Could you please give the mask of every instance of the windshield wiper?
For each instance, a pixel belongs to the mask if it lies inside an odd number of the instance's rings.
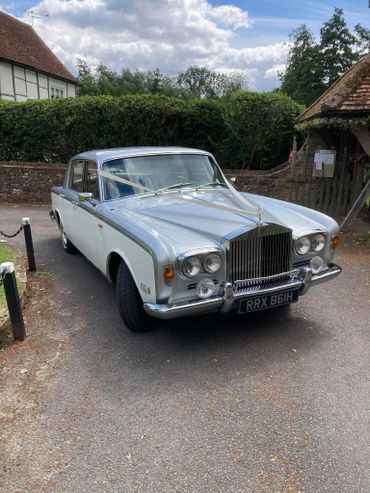
[[[221,186],[226,187],[228,186],[224,183],[218,182],[209,182],[211,183],[204,184],[197,186],[195,190],[199,190],[198,189],[210,186]]]
[[[172,189],[176,188],[180,188],[191,185],[195,182],[188,182],[186,183],[179,183],[171,185],[170,185],[166,187],[161,188],[155,191],[155,193],[158,193],[163,191]]]

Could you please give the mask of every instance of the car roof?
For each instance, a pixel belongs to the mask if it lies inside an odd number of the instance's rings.
[[[123,158],[148,155],[175,154],[190,154],[207,155],[211,156],[211,154],[204,150],[183,147],[167,146],[140,146],[136,147],[128,147],[94,150],[86,151],[74,156],[72,160],[78,159],[95,160],[99,162],[117,158]]]

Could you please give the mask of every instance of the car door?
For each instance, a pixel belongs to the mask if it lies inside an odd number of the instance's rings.
[[[76,213],[78,202],[78,193],[83,192],[84,188],[85,162],[82,160],[73,160],[70,164],[67,182],[65,185],[65,189],[63,196],[61,215],[61,220],[63,224],[64,231],[66,232],[68,238],[77,248],[82,250],[82,246],[79,244],[78,233],[79,229],[78,222],[78,216]]]
[[[100,202],[100,193],[97,172],[97,165],[94,161],[76,160],[71,163],[71,167],[69,175],[69,181],[63,206],[62,220],[64,228],[68,237],[75,246],[88,258],[97,265],[96,243],[98,239],[98,226],[99,222],[95,215],[95,208]],[[93,193],[93,200],[80,202],[78,194],[82,192],[89,192]]]
[[[102,230],[105,224],[98,218],[98,211],[101,200],[99,181],[97,170],[97,162],[90,160],[85,162],[85,172],[84,191],[89,192],[93,194],[93,200],[79,203],[79,215],[81,223],[80,229],[78,233],[80,240],[84,245],[84,253],[97,267],[105,272],[105,264],[106,260],[103,256],[102,239]]]

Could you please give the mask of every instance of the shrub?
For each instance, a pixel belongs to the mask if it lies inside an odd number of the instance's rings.
[[[125,146],[152,145],[181,145],[204,149],[214,154],[219,163],[226,168],[237,167],[271,167],[278,164],[287,157],[294,130],[293,122],[300,110],[299,106],[286,96],[269,94],[241,93],[233,97],[216,100],[182,100],[172,97],[149,95],[132,95],[119,97],[107,96],[88,96],[76,98],[45,100],[35,100],[19,103],[4,101],[0,102],[0,160],[38,161],[43,162],[67,162],[70,157],[84,150]]]

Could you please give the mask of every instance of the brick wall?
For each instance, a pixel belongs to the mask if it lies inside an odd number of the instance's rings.
[[[54,186],[61,185],[65,174],[66,165],[60,164],[31,163],[21,162],[0,162],[0,201],[18,203],[50,203],[50,189]],[[236,177],[235,187],[239,190],[273,197],[285,200],[291,200],[294,195],[292,191],[295,186],[291,179],[291,170],[288,162],[283,164],[271,170],[264,171],[246,170],[225,170],[226,177]],[[297,170],[300,165],[298,159]]]
[[[244,191],[256,194],[264,195],[284,200],[290,200],[292,192],[291,171],[290,164],[287,162],[270,170],[263,171],[249,170],[225,170],[225,173],[228,178],[236,177],[235,186],[239,191]]]
[[[327,148],[328,144],[324,141],[318,132],[311,130],[308,137],[297,154],[294,168],[287,162],[270,170],[263,171],[247,170],[225,170],[225,174],[229,177],[236,177],[235,185],[238,190],[272,197],[305,205],[308,205],[308,193],[310,188],[312,192],[311,176],[314,163],[314,155],[317,150],[321,148]]]
[[[0,201],[15,203],[27,203],[31,204],[44,203],[50,203],[50,190],[53,186],[62,185],[65,173],[66,165],[51,165],[43,163],[11,162],[0,162]]]

